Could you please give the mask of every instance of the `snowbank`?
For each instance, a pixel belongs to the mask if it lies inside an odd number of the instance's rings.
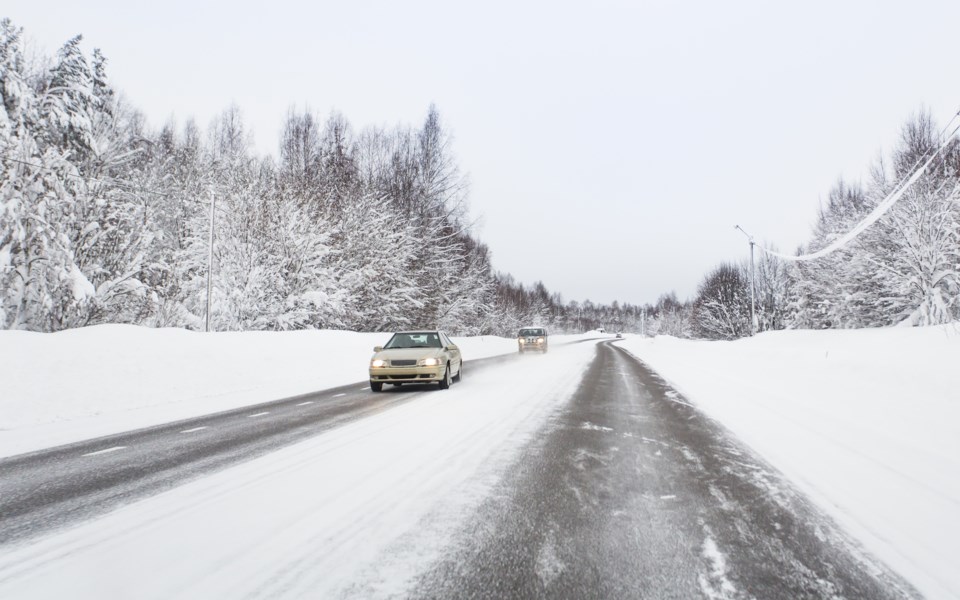
[[[155,329],[122,325],[103,325],[48,334],[19,331],[0,331],[0,457],[43,448],[367,380],[367,362],[374,346],[388,341],[390,333],[359,333],[338,331],[254,332],[199,333],[180,329]],[[514,339],[485,336],[453,339],[461,348],[465,361],[517,351]]]
[[[685,341],[667,337],[625,339],[623,346],[657,371],[688,398],[718,420],[786,474],[878,556],[910,580],[930,598],[960,597],[960,573],[957,569],[956,539],[960,539],[960,327],[941,327],[832,331],[780,331],[733,342]]]

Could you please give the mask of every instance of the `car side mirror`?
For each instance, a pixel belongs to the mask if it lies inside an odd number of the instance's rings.
[[[383,348],[382,346],[375,346],[373,350],[375,353],[380,352],[384,349]]]

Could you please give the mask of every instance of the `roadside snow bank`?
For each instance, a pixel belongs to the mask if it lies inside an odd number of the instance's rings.
[[[375,345],[383,345],[391,334],[336,331],[198,333],[181,329],[155,329],[123,325],[103,325],[48,334],[20,331],[0,331],[0,457],[10,455],[353,383],[367,380],[367,363]],[[465,361],[517,351],[514,339],[485,336],[453,339],[461,348]]]
[[[960,598],[960,572],[956,568],[956,543],[960,536],[960,327],[940,327],[829,331],[791,331],[769,332],[734,342],[686,341],[668,337],[626,339],[621,345],[652,367],[694,403],[722,423],[792,479],[874,553],[910,580],[929,598]]]

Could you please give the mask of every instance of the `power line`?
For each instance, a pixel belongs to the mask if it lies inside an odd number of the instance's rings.
[[[751,240],[751,244],[767,254],[789,261],[796,262],[813,260],[824,257],[850,242],[881,218],[888,210],[900,200],[908,189],[923,175],[934,160],[953,140],[960,131],[960,125],[957,125],[936,151],[918,168],[906,179],[899,183],[891,193],[875,207],[873,211],[864,218],[845,234],[825,247],[815,252],[802,255],[792,255],[784,254],[755,243]],[[944,131],[960,116],[960,110],[948,124]],[[920,157],[917,161],[918,164],[924,157]]]

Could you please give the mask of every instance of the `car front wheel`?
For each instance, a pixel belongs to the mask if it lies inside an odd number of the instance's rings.
[[[446,367],[444,372],[443,377],[439,383],[440,389],[444,390],[449,389],[451,382],[450,367],[449,362]]]
[[[378,382],[370,381],[370,386],[373,392],[378,392],[382,391],[383,386],[383,382]]]

